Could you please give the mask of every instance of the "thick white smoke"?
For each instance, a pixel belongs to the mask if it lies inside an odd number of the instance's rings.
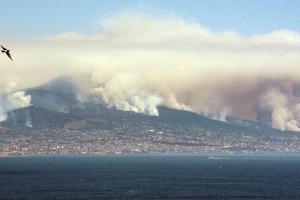
[[[262,87],[256,103],[255,109],[257,113],[258,120],[268,123],[271,123],[272,127],[277,128],[283,130],[287,130],[300,131],[300,96],[298,96],[297,91],[300,87],[295,82],[289,79],[281,79],[279,80],[269,80],[262,84]]]
[[[10,111],[17,109],[26,107],[30,106],[31,101],[31,97],[30,95],[26,95],[25,92],[21,91],[17,92],[3,94],[0,94],[0,121],[3,121],[7,119],[7,112]]]
[[[116,73],[112,75],[107,75],[106,73],[99,71],[93,72],[90,81],[92,82],[87,86],[92,88],[91,93],[96,95],[101,98],[102,101],[110,107],[113,107],[122,110],[126,111],[130,111],[138,113],[144,113],[149,115],[158,116],[159,114],[157,108],[160,105],[164,105],[176,109],[192,111],[191,107],[181,103],[179,103],[174,95],[166,86],[155,83],[151,83],[153,80],[142,73]]]
[[[17,82],[15,81],[9,81],[9,82],[1,84],[1,87],[2,93],[0,93],[0,122],[3,121],[5,121],[7,118],[7,112],[17,109],[26,107],[30,106],[31,102],[31,97],[30,95],[26,95],[24,91],[20,91],[14,92],[13,91],[16,87],[17,86]]]
[[[145,113],[151,115],[158,116],[157,106],[161,103],[161,99],[158,95],[153,94],[149,91],[144,90],[143,84],[145,84],[142,79],[137,76],[133,74],[119,74],[103,82],[99,80],[98,84],[95,77],[93,83],[99,85],[95,87],[94,92],[101,97],[104,102],[110,107],[114,107],[121,110],[128,111],[132,111],[138,113]]]
[[[299,70],[300,56],[300,33],[290,30],[279,30],[262,35],[253,35],[246,37],[240,35],[234,31],[213,31],[194,21],[188,21],[175,17],[154,18],[140,14],[122,13],[118,15],[100,20],[100,29],[98,33],[87,35],[71,32],[42,38],[6,40],[7,44],[16,59],[12,62],[6,59],[0,60],[0,65],[5,74],[0,75],[0,79],[15,74],[22,78],[18,79],[19,88],[33,87],[52,79],[62,74],[77,74],[79,83],[87,92],[98,96],[110,107],[131,111],[157,115],[157,105],[163,105],[174,108],[194,111],[201,113],[219,113],[217,119],[225,121],[225,115],[229,113],[240,118],[253,119],[257,118],[283,130],[291,129],[297,130],[299,121],[298,116],[299,105],[298,96],[283,89],[279,85],[266,87],[266,82],[281,82],[287,75],[294,85],[300,78]],[[32,79],[32,71],[40,75]],[[263,76],[265,81],[259,82]]]

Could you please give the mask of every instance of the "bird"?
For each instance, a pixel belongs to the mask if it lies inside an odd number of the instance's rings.
[[[1,45],[2,50],[0,51],[3,53],[5,53],[13,62],[13,60],[10,54],[10,50],[7,49]]]

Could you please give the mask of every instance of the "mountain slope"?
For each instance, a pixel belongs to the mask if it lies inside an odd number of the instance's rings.
[[[6,141],[5,137],[11,135],[19,136],[23,141],[22,135],[31,135],[31,142],[42,143],[46,144],[43,148],[50,148],[47,141],[52,141],[53,145],[57,146],[57,142],[70,144],[71,151],[79,152],[72,147],[83,145],[94,145],[91,151],[104,146],[112,151],[134,152],[141,148],[146,152],[150,151],[169,152],[211,152],[273,152],[300,152],[300,134],[296,132],[281,131],[273,128],[265,124],[231,117],[226,117],[226,122],[214,120],[202,115],[196,113],[168,108],[161,106],[158,107],[159,116],[150,116],[145,114],[123,111],[112,108],[107,108],[105,105],[90,98],[85,98],[85,101],[78,99],[78,91],[72,82],[64,78],[60,78],[39,87],[29,89],[25,92],[31,96],[33,105],[29,107],[15,110],[8,113],[7,120],[0,123],[0,150],[1,148],[1,141]]]
[[[49,126],[62,125],[73,121],[94,118],[108,118],[113,121],[117,121],[122,118],[126,118],[139,123],[146,121],[150,123],[159,124],[163,123],[172,125],[176,127],[180,126],[185,127],[199,127],[207,129],[207,130],[229,132],[233,133],[244,132],[250,134],[259,134],[260,132],[269,133],[278,133],[279,131],[261,123],[229,117],[227,117],[227,123],[211,119],[207,117],[191,112],[172,109],[161,106],[158,107],[159,117],[155,117],[137,113],[120,111],[113,108],[108,108],[104,105],[87,98],[83,101],[78,99],[80,91],[72,81],[72,80],[65,76],[61,76],[41,86],[27,89],[26,94],[31,96],[33,106],[27,108],[15,110],[8,113],[8,119],[0,124],[13,126],[14,125],[23,126]],[[94,120],[93,124],[95,125],[96,121]]]

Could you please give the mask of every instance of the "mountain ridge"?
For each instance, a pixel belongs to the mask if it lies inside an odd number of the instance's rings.
[[[1,140],[6,141],[10,134],[22,141],[24,138],[30,137],[32,141],[21,143],[25,146],[38,142],[45,145],[39,149],[49,149],[39,153],[50,154],[54,148],[60,153],[65,152],[63,148],[59,150],[51,145],[58,146],[62,145],[68,147],[68,153],[77,154],[89,146],[89,153],[102,152],[222,152],[244,152],[248,153],[259,152],[300,152],[300,136],[299,132],[282,131],[258,122],[226,116],[226,122],[212,119],[202,114],[159,106],[157,108],[159,115],[155,116],[109,108],[100,101],[94,101],[91,97],[83,101],[77,98],[76,87],[68,85],[68,81],[64,79],[56,79],[48,84],[26,90],[26,94],[31,96],[32,102],[31,106],[14,110],[7,113],[7,120],[0,123],[0,151],[1,149]],[[57,91],[62,83],[64,84],[64,89]],[[34,150],[34,153],[27,152],[23,153],[33,155],[39,150]]]
[[[19,115],[24,119],[24,116],[29,115],[24,113],[32,112],[36,115],[41,114],[49,118],[41,117],[32,117],[38,122],[33,122],[33,124],[47,124],[48,120],[50,124],[55,124],[53,118],[60,115],[63,116],[65,113],[66,123],[74,121],[75,118],[81,120],[85,118],[79,115],[86,113],[95,114],[120,115],[125,117],[131,115],[141,116],[150,118],[154,117],[141,113],[136,113],[118,110],[114,108],[107,108],[102,102],[86,101],[82,101],[78,100],[77,95],[78,88],[68,76],[60,76],[42,85],[36,87],[25,89],[26,94],[31,96],[31,100],[32,106],[15,110],[9,112],[7,122],[1,123],[0,124],[14,124],[15,118]],[[169,108],[162,106],[158,106],[159,115],[157,119],[165,121],[165,122],[191,125],[195,124],[199,125],[210,124],[211,127],[218,126],[231,126],[241,128],[248,128],[256,130],[265,130],[277,132],[280,131],[269,126],[269,125],[258,122],[227,116],[225,117],[226,121],[224,122],[208,117],[211,114],[199,114],[194,112]],[[68,120],[66,119],[73,114],[73,118]],[[36,119],[44,119],[46,121],[38,120]],[[24,124],[23,120],[19,125]],[[285,132],[291,132],[290,130]]]

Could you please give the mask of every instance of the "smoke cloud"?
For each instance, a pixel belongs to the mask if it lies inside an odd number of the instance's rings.
[[[18,85],[16,81],[3,81],[0,85],[0,122],[6,120],[7,118],[7,112],[12,111],[16,109],[22,108],[30,106],[31,102],[31,97],[30,95],[26,95],[24,91],[14,91],[17,86]]]
[[[287,79],[283,79],[281,80],[269,80],[262,83],[262,87],[261,92],[257,99],[255,107],[257,114],[257,119],[260,121],[271,124],[274,127],[283,130],[287,130],[300,131],[300,98],[299,93],[300,85],[291,80]]]
[[[225,116],[229,113],[234,116],[249,119],[256,119],[270,124],[274,127],[284,130],[298,130],[299,122],[298,88],[300,77],[299,71],[300,55],[300,33],[289,30],[277,30],[270,33],[245,37],[232,30],[227,30],[216,32],[196,22],[174,17],[156,18],[140,14],[123,13],[109,18],[99,20],[100,32],[90,35],[73,32],[63,33],[58,35],[27,39],[2,39],[8,43],[2,45],[9,47],[14,58],[14,63],[6,59],[0,59],[1,70],[6,71],[5,75],[0,75],[0,78],[11,77],[17,77],[19,89],[36,86],[62,74],[73,75],[84,92],[97,96],[108,106],[124,110],[154,115],[158,114],[156,107],[160,105],[202,113],[219,113],[219,120],[225,120]]]
[[[0,94],[0,122],[3,121],[5,121],[7,118],[7,112],[10,111],[21,108],[27,107],[29,106],[31,101],[31,97],[28,95],[27,95],[22,91],[18,92],[15,92],[7,94]]]
[[[106,80],[105,82],[99,81],[99,86],[94,88],[95,94],[100,95],[103,101],[110,107],[115,107],[122,110],[127,111],[131,111],[139,113],[146,113],[146,114],[158,116],[157,106],[161,103],[161,99],[159,96],[152,94],[148,91],[143,90],[145,89],[144,83],[138,76],[131,74],[121,74],[115,76],[110,79]]]

